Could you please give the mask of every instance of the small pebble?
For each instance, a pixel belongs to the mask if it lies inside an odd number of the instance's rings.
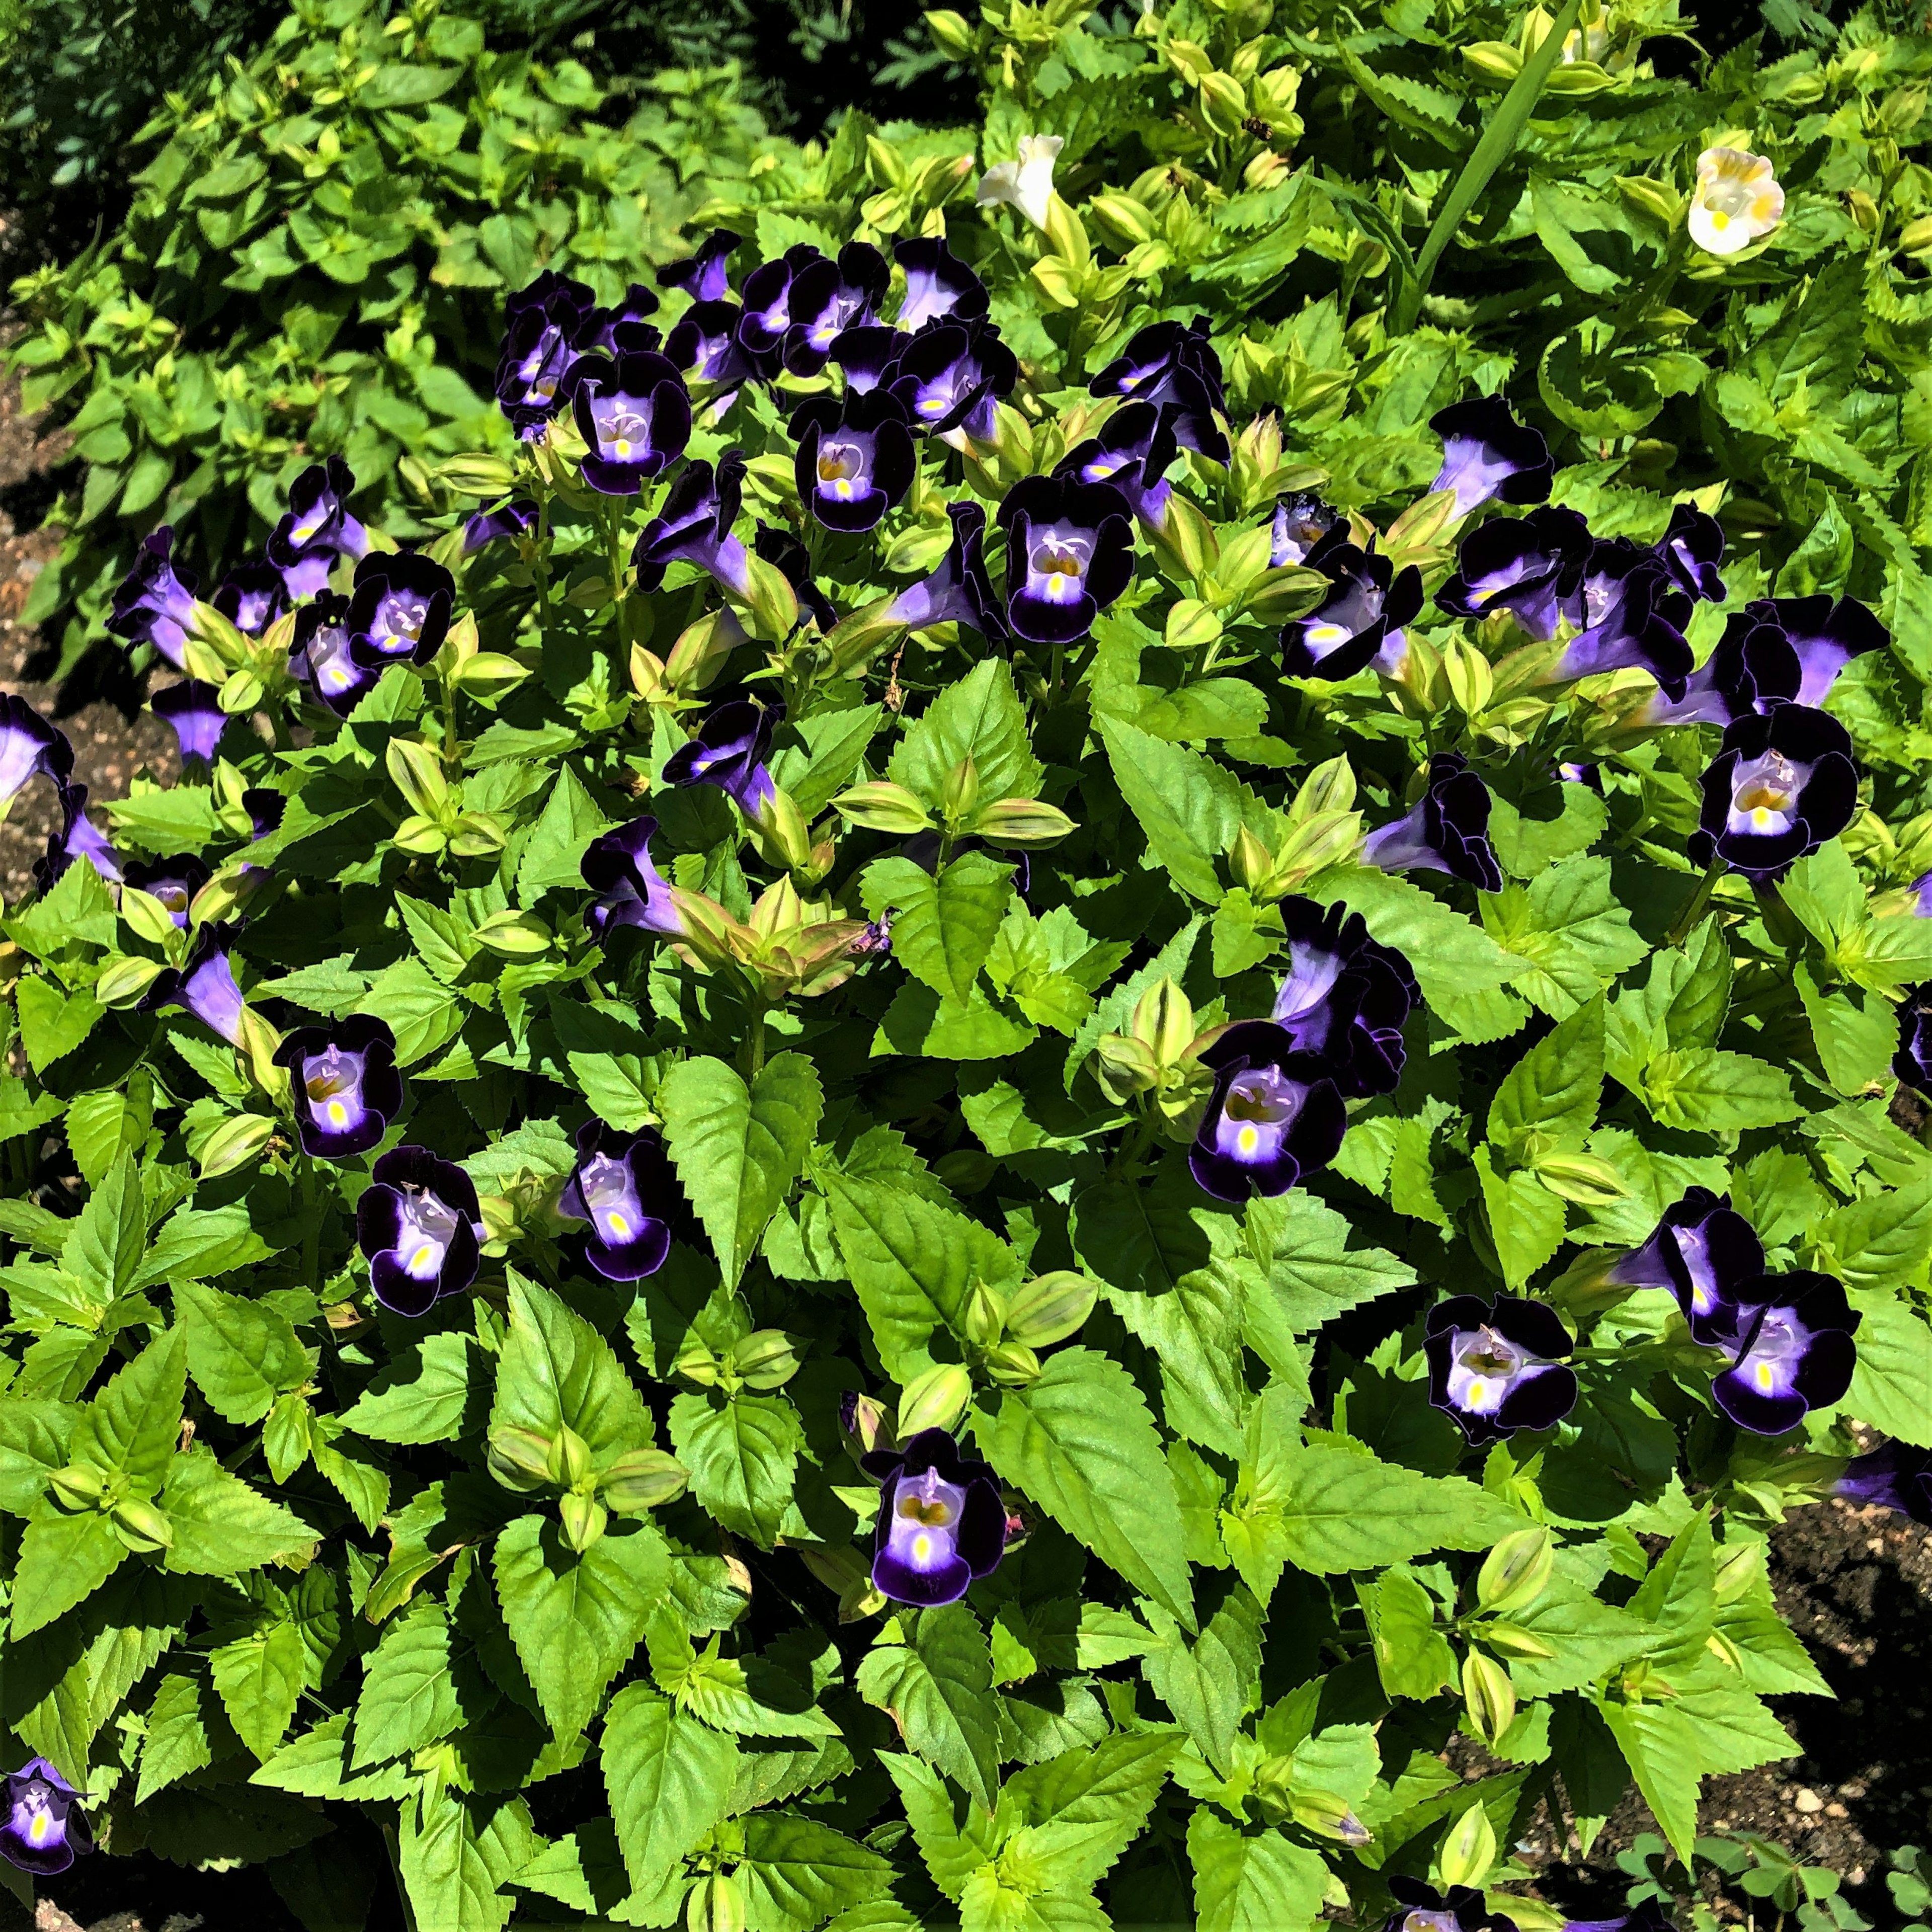
[[[1825,1807],[1825,1816],[1830,1818],[1843,1819],[1849,1816],[1846,1806],[1834,1801]]]
[[[1823,1808],[1823,1802],[1815,1792],[1808,1788],[1801,1788],[1796,1793],[1793,1801],[1796,1809],[1801,1814],[1809,1814],[1817,1813]]]

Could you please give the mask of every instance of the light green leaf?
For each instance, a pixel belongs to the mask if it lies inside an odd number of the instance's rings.
[[[884,1856],[819,1821],[788,1811],[755,1811],[744,1820],[745,1862],[736,1874],[744,1892],[747,1932],[786,1932],[786,1928],[814,1928],[832,1913],[884,1896],[890,1884],[893,1868]]]
[[[384,1630],[380,1642],[368,1660],[356,1706],[350,1768],[356,1771],[403,1756],[451,1735],[471,1717],[481,1717],[490,1699],[466,1674],[453,1669],[452,1640],[443,1606],[434,1598],[422,1598]]]
[[[1804,1111],[1794,1097],[1787,1073],[1745,1054],[1707,1048],[1668,1051],[1654,1056],[1644,1071],[1641,1098],[1660,1126],[1710,1133],[1772,1126],[1799,1118]]]
[[[886,775],[892,782],[906,786],[934,810],[940,808],[947,777],[964,758],[974,758],[982,800],[1037,796],[1043,769],[1032,752],[1026,719],[1009,665],[1003,657],[988,656],[964,680],[940,692],[906,732],[890,759]]]
[[[188,1371],[215,1412],[236,1424],[252,1424],[264,1418],[278,1394],[300,1388],[309,1378],[310,1358],[286,1317],[268,1304],[232,1295],[194,1280],[178,1282],[174,1296],[186,1339]]]
[[[128,1553],[106,1516],[92,1510],[72,1515],[50,1514],[28,1522],[22,1538],[12,1593],[9,1628],[16,1642],[50,1623],[99,1589]]]
[[[198,1445],[186,1454],[173,1457],[160,1501],[173,1530],[174,1540],[164,1559],[166,1569],[178,1574],[226,1576],[273,1563],[315,1544],[317,1534],[296,1516],[225,1470],[208,1449]]]
[[[654,1434],[649,1414],[610,1346],[592,1326],[551,1291],[511,1271],[509,1276],[509,1330],[502,1348],[490,1424],[491,1432],[521,1428],[548,1442],[567,1425],[588,1444],[594,1463],[601,1467],[628,1449],[652,1446]]]
[[[132,1284],[146,1244],[146,1214],[139,1172],[131,1154],[124,1153],[100,1184],[94,1190],[61,1251],[63,1267],[106,1302]]]
[[[1246,1714],[1259,1699],[1262,1609],[1250,1592],[1238,1586],[1192,1644],[1168,1618],[1154,1612],[1157,1642],[1144,1654],[1142,1666],[1147,1679],[1211,1765],[1226,1776],[1232,1770],[1234,1745]]]
[[[1598,997],[1562,1021],[1517,1061],[1499,1088],[1488,1112],[1487,1138],[1498,1147],[1519,1156],[1528,1136],[1534,1132],[1568,1144],[1579,1145],[1595,1123],[1604,1070],[1604,1007]]]
[[[735,1781],[740,1754],[737,1740],[678,1710],[648,1685],[632,1683],[612,1701],[601,1734],[600,1759],[617,1838],[632,1885],[641,1889],[656,1883],[724,1815]]]
[[[906,1744],[962,1786],[983,1809],[992,1810],[998,1790],[1000,1749],[999,1705],[993,1691],[992,1660],[987,1637],[973,1610],[962,1603],[916,1614],[908,1641],[876,1646],[862,1661],[856,1682],[865,1700],[890,1713]]]
[[[134,1277],[131,1286],[136,1289],[161,1282],[210,1280],[250,1265],[274,1252],[256,1227],[247,1205],[238,1204],[209,1210],[184,1209],[174,1214],[162,1228]]]
[[[416,1445],[449,1440],[482,1427],[490,1382],[488,1360],[472,1336],[453,1330],[428,1336],[392,1358],[340,1420],[344,1426],[374,1441],[400,1445]]]
[[[1233,844],[1243,823],[1241,785],[1229,769],[1204,754],[1158,738],[1122,721],[1102,717],[1098,722],[1115,781],[1146,837],[1150,853],[1184,891],[1210,905],[1219,903],[1224,892],[1216,862]]]
[[[171,1461],[178,1438],[186,1382],[186,1360],[182,1331],[177,1328],[155,1339],[131,1362],[117,1372],[88,1405],[75,1431],[72,1444],[73,1459],[105,1471],[124,1470],[140,1494],[151,1497],[165,1478],[172,1479]]]
[[[1294,1844],[1275,1828],[1236,1825],[1208,1805],[1195,1810],[1187,1832],[1188,1852],[1193,1870],[1197,1932],[1304,1932],[1318,1922],[1328,1882],[1327,1867],[1315,1852]]]
[[[272,1756],[286,1732],[303,1687],[304,1647],[301,1632],[295,1623],[285,1618],[217,1648],[209,1654],[213,1682],[236,1732],[259,1760]]]
[[[532,830],[517,872],[517,903],[526,910],[532,907],[554,886],[581,890],[584,884],[580,867],[584,853],[591,842],[611,827],[612,821],[602,812],[569,764],[562,765],[544,808]]]
[[[538,1843],[521,1798],[463,1797],[438,1782],[424,1784],[418,1805],[406,1803],[402,1810],[398,1864],[418,1932],[503,1932],[514,1907],[508,1886],[512,1875],[530,1862]]]
[[[908,858],[893,856],[877,860],[867,867],[860,883],[867,914],[875,920],[893,911],[891,929],[893,957],[913,976],[938,993],[964,1001],[968,998],[992,947],[1012,897],[1012,866],[977,852],[952,860],[934,875]]]
[[[774,1546],[793,1493],[794,1466],[805,1436],[796,1411],[786,1397],[742,1392],[715,1406],[708,1396],[688,1391],[678,1395],[670,1406],[670,1429],[675,1454],[689,1473],[691,1491],[701,1507],[729,1529],[768,1549]]]
[[[1850,1298],[1862,1318],[1856,1336],[1856,1359],[1851,1387],[1843,1405],[1850,1413],[1892,1438],[1922,1447],[1932,1447],[1932,1331],[1924,1317],[1887,1289],[1854,1288]]]

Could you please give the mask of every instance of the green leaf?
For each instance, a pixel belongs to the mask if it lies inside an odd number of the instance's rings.
[[[1116,784],[1146,836],[1150,852],[1183,890],[1210,906],[1220,902],[1224,891],[1216,862],[1232,845],[1243,824],[1241,785],[1228,769],[1202,753],[1165,741],[1125,722],[1102,717],[1098,722]]]
[[[1840,1206],[1822,1218],[1810,1232],[1817,1265],[1838,1275],[1852,1289],[1894,1289],[1913,1276],[1932,1252],[1932,1175],[1906,1186],[1891,1188]]]
[[[1706,1047],[1658,1054],[1644,1071],[1641,1098],[1660,1126],[1708,1133],[1764,1127],[1798,1118],[1804,1111],[1794,1097],[1788,1074],[1749,1055]]]
[[[992,1688],[992,1666],[988,1639],[973,1610],[962,1603],[915,1615],[907,1641],[875,1646],[860,1665],[857,1687],[866,1701],[889,1712],[907,1745],[960,1784],[982,1808],[991,1810],[997,1794],[1001,1752],[999,1705]]]
[[[1406,1568],[1398,1566],[1372,1583],[1358,1580],[1355,1588],[1370,1632],[1378,1675],[1388,1696],[1426,1701],[1456,1681],[1456,1660],[1446,1638],[1436,1627],[1435,1600]]]
[[[526,909],[533,907],[548,890],[556,887],[582,891],[584,884],[580,866],[585,850],[595,838],[611,828],[612,823],[591,796],[573,768],[567,764],[560,767],[554,787],[524,847],[516,875],[518,904]]]
[[[454,1330],[429,1336],[392,1358],[340,1420],[344,1427],[374,1441],[400,1445],[417,1445],[449,1440],[482,1428],[490,1384],[488,1359],[470,1336]]]
[[[1564,1240],[1567,1215],[1565,1204],[1530,1172],[1497,1172],[1489,1148],[1478,1147],[1472,1160],[1479,1179],[1490,1234],[1507,1286],[1518,1292],[1556,1252]]]
[[[139,1172],[131,1154],[124,1153],[100,1184],[94,1188],[62,1250],[62,1265],[106,1303],[129,1286],[135,1278],[146,1244],[146,1212]]]
[[[1528,1607],[1511,1611],[1507,1620],[1541,1638],[1556,1654],[1550,1659],[1511,1656],[1508,1666],[1516,1688],[1525,1697],[1550,1696],[1586,1686],[1635,1658],[1654,1640],[1655,1632],[1642,1618],[1604,1602],[1559,1573]]]
[[[1182,1544],[1178,1500],[1160,1442],[1137,1387],[1120,1364],[1086,1347],[1072,1347],[1050,1357],[1039,1380],[1024,1390],[1002,1392],[995,1411],[976,1410],[972,1423],[980,1448],[1004,1478],[1020,1488],[1079,1541],[1191,1630],[1194,1628],[1191,1586]]]
[[[215,1412],[237,1425],[252,1424],[266,1416],[278,1394],[300,1388],[309,1378],[310,1358],[286,1317],[269,1304],[227,1294],[190,1280],[176,1284],[174,1297],[185,1335],[188,1370]]]
[[[1142,1672],[1209,1762],[1225,1776],[1232,1772],[1235,1742],[1246,1714],[1259,1699],[1262,1610],[1251,1592],[1238,1585],[1191,1645],[1171,1620],[1154,1612],[1157,1642],[1142,1657]]]
[[[211,1685],[200,1678],[172,1672],[161,1679],[150,1706],[142,1746],[136,1804],[144,1804],[153,1794],[232,1750],[237,1744]]]
[[[410,1776],[404,1766],[394,1764],[371,1772],[357,1774],[350,1762],[349,1714],[343,1712],[290,1739],[253,1774],[249,1782],[296,1796],[357,1802],[402,1799],[411,1790]]]
[[[678,1710],[648,1685],[632,1683],[612,1701],[601,1733],[600,1760],[617,1838],[632,1885],[641,1890],[658,1882],[724,1815],[741,1756],[737,1740]]]
[[[1182,1744],[1180,1735],[1150,1727],[1112,1734],[1094,1744],[1064,1752],[1045,1763],[1025,1767],[1006,1780],[1001,1804],[1013,1806],[1027,1822],[1028,1855],[1057,1887],[1070,1889],[1096,1884],[1138,1836],[1166,1782],[1168,1769]]]
[[[1186,1846],[1193,1872],[1196,1932],[1304,1932],[1318,1922],[1328,1882],[1327,1867],[1316,1852],[1293,1844],[1275,1828],[1237,1825],[1204,1804],[1195,1810],[1189,1822]]]
[[[174,1540],[165,1558],[166,1568],[177,1574],[225,1576],[278,1562],[316,1543],[316,1533],[299,1519],[223,1468],[211,1452],[199,1444],[186,1454],[173,1457],[160,1502],[173,1530]]]
[[[136,1289],[159,1283],[211,1280],[266,1259],[274,1250],[254,1224],[247,1205],[238,1204],[208,1210],[184,1209],[174,1214],[162,1228],[134,1277],[131,1286]]]
[[[1852,1288],[1850,1298],[1862,1318],[1856,1337],[1856,1358],[1852,1382],[1844,1405],[1850,1413],[1892,1438],[1922,1447],[1932,1447],[1932,1329],[1923,1316],[1887,1289]]]
[[[1372,938],[1405,953],[1429,1004],[1500,988],[1521,974],[1528,962],[1498,944],[1488,932],[1405,877],[1360,868],[1330,871],[1311,884],[1310,896],[1324,903],[1339,902],[1362,914]]]
[[[1534,1132],[1577,1146],[1596,1122],[1604,1070],[1604,1008],[1599,997],[1564,1019],[1519,1060],[1504,1080],[1490,1108],[1486,1133],[1493,1144],[1518,1154],[1527,1136]]]
[[[52,1622],[100,1588],[128,1552],[106,1516],[92,1510],[70,1516],[51,1514],[29,1522],[22,1537],[11,1599],[9,1630],[16,1642]]]
[[[916,1755],[883,1751],[878,1760],[896,1785],[919,1850],[935,1885],[946,1897],[958,1900],[975,1871],[991,1860],[989,1821],[969,1807],[963,1827],[955,1821],[955,1799],[939,1774]]]
[[[670,1429],[675,1452],[689,1473],[691,1490],[700,1506],[729,1529],[768,1549],[774,1546],[791,1498],[797,1454],[804,1444],[804,1432],[796,1410],[785,1397],[742,1392],[716,1405],[706,1395],[687,1392],[676,1396],[670,1407]]]
[[[209,1655],[213,1682],[236,1732],[258,1759],[265,1760],[274,1754],[286,1731],[304,1685],[304,1648],[301,1631],[294,1622],[284,1619],[214,1648]]]
[[[1267,1261],[1270,1311],[1279,1324],[1292,1334],[1313,1330],[1336,1315],[1415,1281],[1414,1269],[1381,1249],[1349,1250],[1350,1223],[1345,1216],[1304,1191],[1274,1198],[1257,1198],[1247,1210],[1251,1241]]]
[[[875,921],[892,910],[892,956],[918,980],[940,994],[966,1000],[993,946],[1012,897],[1012,866],[977,852],[953,860],[934,875],[908,858],[894,856],[876,860],[867,867],[860,883],[866,912]]]
[[[633,1132],[656,1119],[656,1079],[647,1061],[638,1055],[571,1052],[567,1056],[570,1068],[593,1112],[620,1132]]]
[[[650,1446],[655,1436],[649,1414],[608,1342],[552,1292],[511,1271],[509,1276],[509,1324],[500,1360],[490,1424],[491,1433],[519,1428],[550,1442],[567,1425],[589,1445],[594,1464],[600,1468],[627,1450]]]
[[[670,1070],[658,1090],[666,1142],[686,1191],[711,1238],[727,1286],[735,1286],[771,1218],[796,1180],[814,1136],[823,1105],[823,1091],[817,1069],[805,1055],[790,1052],[775,1057],[760,1071],[750,1088],[727,1063],[709,1056],[686,1060]]]
[[[538,1844],[520,1798],[464,1797],[434,1781],[422,1788],[419,1804],[405,1804],[402,1810],[398,1863],[418,1932],[503,1932],[514,1908],[508,1888],[512,1875],[529,1862]]]
[[[572,1736],[587,1726],[610,1682],[625,1666],[642,1638],[650,1606],[668,1586],[668,1555],[662,1536],[647,1523],[613,1528],[580,1553],[568,1548],[558,1522],[532,1514],[516,1520],[499,1534],[494,1553],[494,1572],[504,1619],[547,1719],[560,1738]]]
[[[79,1047],[91,1034],[105,1010],[87,988],[67,995],[58,992],[52,980],[37,975],[21,979],[16,990],[16,1006],[20,1021],[21,1040],[30,1065],[38,1076]]]
[[[894,1869],[886,1857],[817,1820],[782,1810],[754,1812],[744,1820],[744,1858],[736,1873],[744,1892],[746,1927],[763,1932],[778,1932],[782,1927],[814,1928],[832,1913],[884,1896]]]
[[[118,1372],[89,1403],[76,1430],[72,1445],[73,1458],[104,1471],[124,1470],[141,1495],[151,1496],[178,1468],[179,1459],[173,1458],[185,1393],[186,1360],[182,1331],[177,1328],[155,1339],[130,1363]]]
[[[887,777],[904,786],[935,811],[942,806],[946,778],[962,759],[970,756],[976,768],[980,798],[1036,797],[1044,771],[1031,751],[1026,717],[1005,658],[988,656],[964,680],[940,692],[907,731],[889,762]]]
[[[15,1515],[28,1515],[46,1492],[49,1475],[70,1460],[69,1446],[80,1412],[71,1404],[0,1397],[0,1508]]]
[[[470,1672],[453,1668],[452,1640],[443,1606],[426,1597],[412,1604],[406,1614],[390,1624],[367,1664],[356,1706],[350,1768],[356,1771],[408,1754],[451,1735],[472,1717],[482,1717],[491,1699]]]

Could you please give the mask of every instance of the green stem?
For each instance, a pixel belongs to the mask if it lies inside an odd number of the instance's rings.
[[[1769,938],[1786,956],[1802,951],[1806,937],[1804,930],[1783,898],[1776,884],[1768,880],[1754,883],[1754,896]]]
[[[764,1070],[766,1054],[766,1006],[761,999],[754,1005],[749,1046],[750,1077],[754,1082]]]
[[[1722,858],[1714,858],[1702,880],[1666,934],[1664,944],[1669,949],[1681,946],[1704,915],[1719,880],[1728,867]]]
[[[305,1151],[298,1156],[299,1193],[302,1208],[303,1279],[320,1297],[322,1286],[320,1263],[320,1215],[315,1195],[314,1161]]]
[[[616,619],[620,672],[628,670],[628,640],[623,584],[626,567],[622,514],[614,503],[608,507],[604,519],[608,575]]]
[[[550,625],[552,580],[551,553],[550,498],[547,491],[539,496],[535,563],[538,586],[539,640],[547,640]]]

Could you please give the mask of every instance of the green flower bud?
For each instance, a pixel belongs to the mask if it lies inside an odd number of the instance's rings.
[[[759,1330],[733,1344],[726,1355],[728,1367],[743,1383],[755,1390],[767,1391],[781,1388],[796,1373],[800,1365],[795,1339],[781,1330]]]
[[[987,1372],[993,1381],[1002,1387],[1025,1388],[1038,1380],[1042,1372],[1038,1358],[1033,1348],[1009,1340],[987,1351],[985,1359]]]
[[[1490,1550],[1478,1574],[1476,1601],[1483,1611],[1504,1614],[1528,1608],[1546,1588],[1553,1574],[1555,1548],[1549,1529],[1540,1524],[1504,1536]]]
[[[70,1509],[82,1510],[93,1508],[101,1501],[106,1486],[104,1472],[89,1464],[70,1464],[54,1472],[50,1480],[57,1498]]]
[[[174,1540],[171,1526],[166,1514],[150,1502],[130,1496],[115,1504],[110,1515],[117,1536],[127,1547],[137,1553],[155,1554],[171,1547]]]
[[[609,1513],[602,1504],[592,1497],[571,1492],[560,1498],[560,1511],[565,1540],[570,1548],[580,1553],[590,1549],[604,1534],[608,1524]]]
[[[914,1378],[904,1390],[898,1412],[898,1432],[902,1441],[927,1428],[954,1429],[964,1413],[971,1396],[971,1381],[966,1369],[958,1364],[940,1364]]]
[[[1078,1331],[1091,1312],[1098,1296],[1098,1284],[1078,1271],[1060,1270],[1038,1276],[1025,1283],[1012,1298],[1006,1314],[1006,1333],[1009,1340],[1036,1348],[1064,1340]]]
[[[610,1510],[621,1516],[640,1516],[650,1509],[670,1502],[682,1493],[688,1482],[688,1472],[676,1458],[661,1450],[649,1448],[628,1451],[606,1468],[601,1478],[598,1495]]]
[[[486,1460],[491,1474],[501,1485],[520,1494],[529,1494],[555,1482],[550,1442],[534,1432],[518,1428],[505,1427],[492,1431],[488,1439]]]
[[[1006,1325],[1008,1309],[1006,1298],[983,1282],[976,1280],[970,1288],[962,1319],[963,1335],[976,1347],[988,1348],[1000,1340]]]
[[[1465,1658],[1462,1674],[1462,1694],[1473,1725],[1484,1742],[1493,1745],[1514,1721],[1516,1710],[1516,1694],[1507,1671],[1492,1659],[1472,1648]]]

